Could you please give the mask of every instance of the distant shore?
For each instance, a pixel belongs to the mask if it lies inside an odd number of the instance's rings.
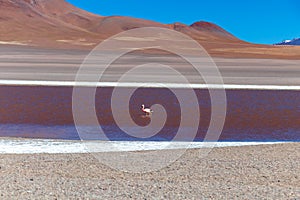
[[[211,151],[207,157],[203,158],[198,157],[201,150],[189,150],[179,159],[169,166],[158,171],[144,174],[134,174],[117,171],[102,164],[90,154],[45,154],[23,155],[0,155],[0,194],[3,199],[11,198],[20,199],[74,199],[78,198],[83,199],[137,199],[160,199],[164,198],[173,199],[199,199],[204,198],[227,199],[300,199],[300,142],[291,144],[285,144],[216,148]]]

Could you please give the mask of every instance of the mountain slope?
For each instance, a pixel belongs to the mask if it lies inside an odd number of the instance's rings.
[[[75,7],[63,0],[0,0],[0,44],[13,44],[26,45],[51,48],[80,49],[91,49],[105,39],[120,32],[136,28],[145,27],[160,27],[172,29],[188,35],[200,43],[212,56],[231,57],[287,57],[300,58],[300,48],[283,47],[267,45],[259,45],[248,43],[239,39],[220,27],[212,23],[200,21],[189,26],[181,23],[167,24],[163,24],[148,20],[117,16],[104,17],[90,13]]]
[[[171,28],[187,34],[197,39],[204,40],[207,38],[225,40],[223,39],[230,35],[230,40],[238,40],[224,30],[217,26],[206,22],[202,22],[196,23],[190,26],[183,25],[182,29],[178,28],[178,23],[171,25],[166,25],[147,20],[119,16],[105,17],[92,14],[75,7],[63,0],[0,0],[0,24],[1,40],[16,41],[16,40],[39,45],[40,44],[50,44],[51,42],[67,40],[82,40],[93,42],[98,42],[110,36],[126,30],[142,27],[158,27]]]
[[[86,12],[76,8],[62,0],[48,0],[44,1],[30,0],[0,0],[0,24],[1,40],[14,41],[18,41],[35,45],[43,45],[47,46],[58,40],[78,40],[78,36],[84,36],[88,38],[96,37],[93,33],[89,31],[88,27],[90,27],[98,21],[101,17]],[[73,19],[78,18],[80,19]]]

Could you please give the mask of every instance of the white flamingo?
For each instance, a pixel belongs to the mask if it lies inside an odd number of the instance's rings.
[[[145,106],[146,105],[142,104],[142,108],[140,109],[147,115],[149,115],[154,111],[149,108],[145,108]]]

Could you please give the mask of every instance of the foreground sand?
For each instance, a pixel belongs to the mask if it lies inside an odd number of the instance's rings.
[[[143,174],[135,174],[116,171],[98,162],[93,156],[88,154],[24,155],[0,155],[0,199],[42,199],[150,199],[200,199],[204,198],[227,199],[300,199],[300,143],[292,143],[290,144],[283,144],[260,146],[230,147],[214,149],[206,158],[199,158],[199,150],[190,150],[176,162],[159,171]]]

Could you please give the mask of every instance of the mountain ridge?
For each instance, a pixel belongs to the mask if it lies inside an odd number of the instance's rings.
[[[209,22],[199,21],[189,25],[178,22],[171,24],[164,24],[149,20],[118,16],[103,16],[94,14],[83,10],[72,5],[64,0],[0,0],[0,45],[21,45],[51,48],[76,49],[82,49],[91,50],[102,41],[120,32],[136,28],[147,27],[157,27],[166,28],[178,31],[187,35],[194,39],[206,49],[211,56],[224,57],[242,57],[281,58],[292,58],[300,59],[300,48],[283,47],[268,45],[254,44],[241,40],[219,26]]]
[[[81,35],[87,38],[96,39],[103,39],[123,31],[143,27],[158,27],[169,28],[180,31],[177,23],[169,25],[147,20],[128,17],[116,16],[110,16],[106,17],[90,13],[86,11],[79,9],[63,0],[0,0],[0,23],[1,25],[0,30],[6,40],[11,40],[15,38],[24,41],[32,41],[33,36],[41,37],[45,40],[51,40],[51,36],[58,40],[68,39],[64,35],[68,35],[72,40]],[[226,39],[226,37],[237,40],[239,40],[217,25],[207,22],[196,22],[190,26],[186,25],[182,26],[183,32],[188,33],[193,37],[193,33],[197,37],[197,33],[201,36],[205,34],[216,39]],[[223,34],[224,38],[221,38],[219,34]],[[36,30],[40,29],[38,36]],[[59,34],[64,37],[59,38]]]
[[[300,45],[300,38],[295,38],[291,40],[285,40],[279,43],[274,44],[276,45],[296,45],[296,46]]]

